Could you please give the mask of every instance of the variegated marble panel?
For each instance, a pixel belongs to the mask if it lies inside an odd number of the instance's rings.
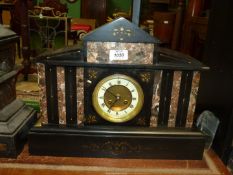
[[[57,83],[58,103],[59,123],[60,124],[66,124],[66,112],[65,91],[65,77],[64,68],[62,67],[57,67]],[[47,107],[46,88],[45,77],[46,79],[45,72],[45,68],[43,64],[39,64],[37,65],[38,69],[38,79],[40,98],[40,116],[42,124],[48,124]],[[83,73],[83,68],[77,68],[76,71],[76,76],[77,96],[77,110],[78,124],[81,124],[83,119],[84,107],[84,94]]]
[[[42,124],[46,124],[48,123],[47,110],[47,103],[46,88],[46,84],[45,77],[46,79],[45,72],[45,68],[44,64],[38,63],[37,66],[38,78],[39,94],[40,100],[39,98],[40,108],[40,113],[39,113]]]
[[[98,63],[124,63],[131,64],[129,63],[138,64],[152,64],[153,62],[154,44],[140,43],[128,43],[108,42],[87,42],[87,62]],[[128,59],[126,60],[111,60],[110,57],[110,50],[127,50],[128,52]]]
[[[168,127],[175,127],[176,119],[177,112],[180,87],[180,85],[182,73],[181,71],[175,71],[174,73],[171,96],[170,110],[168,120]],[[154,79],[153,94],[152,103],[151,114],[150,127],[156,127],[159,125],[157,124],[159,111],[160,93],[162,75],[162,71],[161,70],[160,76],[156,75]],[[189,104],[186,122],[186,127],[188,128],[192,127],[193,122],[194,118],[194,114],[196,105],[196,101],[199,84],[200,78],[200,73],[195,71],[192,82],[192,87],[191,91]]]
[[[190,128],[191,127],[192,127],[194,119],[194,115],[196,106],[196,101],[198,93],[200,78],[200,72],[194,72],[193,80],[192,83],[192,87],[190,95],[189,107],[188,110],[186,123],[186,127]]]
[[[154,78],[153,93],[152,99],[151,114],[150,123],[150,127],[157,127],[158,116],[159,110],[160,93],[161,80],[162,78],[162,71],[158,71],[157,75],[156,73]]]
[[[177,110],[178,104],[180,85],[182,72],[180,71],[175,71],[174,73],[171,99],[170,110],[168,122],[168,127],[175,127]],[[65,89],[64,68],[58,66],[57,71],[57,85],[58,99],[59,121],[60,124],[66,124],[66,119],[65,96]],[[162,71],[158,71],[155,73],[153,91],[151,114],[150,127],[157,127],[157,123],[159,111],[160,93],[162,75]],[[38,80],[40,91],[39,90],[40,96],[40,112],[42,124],[48,124],[47,111],[46,87],[45,80],[46,76],[45,75],[45,68],[43,64],[38,64],[38,75],[39,79]],[[84,87],[83,72],[83,68],[77,68],[76,73],[77,97],[77,108],[78,124],[81,124],[83,122],[84,110]],[[192,83],[192,87],[186,123],[186,127],[192,127],[193,122],[194,118],[194,114],[196,105],[196,99],[199,85],[200,77],[200,73],[195,71]]]
[[[178,104],[179,95],[180,89],[180,85],[182,72],[180,71],[176,71],[174,72],[173,81],[172,89],[171,100],[170,109],[168,121],[168,127],[175,127],[176,119],[177,110]]]
[[[65,92],[65,72],[64,67],[57,67],[57,86],[58,102],[58,110],[59,120],[59,124],[65,124],[66,122],[66,107],[65,103],[66,105]]]
[[[77,118],[78,124],[82,124],[84,116],[84,69],[82,68],[77,68],[76,71],[76,77],[77,93],[77,112],[78,120]]]

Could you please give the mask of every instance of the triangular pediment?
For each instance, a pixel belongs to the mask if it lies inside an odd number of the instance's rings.
[[[137,26],[126,19],[122,17],[121,17],[94,30],[86,35],[83,39],[85,41],[104,42],[115,42],[134,43],[160,43],[160,41],[156,38],[152,36],[148,33]]]

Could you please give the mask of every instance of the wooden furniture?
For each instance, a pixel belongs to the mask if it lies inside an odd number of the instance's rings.
[[[203,56],[204,49],[204,45],[206,38],[207,34],[208,18],[209,17],[199,17],[195,16],[191,18],[189,24],[188,22],[188,26],[185,31],[181,51],[190,55],[197,59],[202,60]]]
[[[170,47],[171,45],[173,34],[175,23],[176,13],[174,12],[168,12],[170,11],[163,12],[155,11],[153,15],[154,23],[154,36],[158,37],[160,40],[162,45],[168,45]]]
[[[164,7],[164,4],[167,5],[165,9],[162,6],[160,10],[156,10],[155,6],[155,11],[153,11],[154,27],[154,34],[160,38],[163,44],[163,46],[168,47],[175,50],[179,50],[180,44],[180,42],[183,18],[184,8],[184,4],[185,4],[184,0],[174,0],[166,1],[154,0],[156,1],[151,0],[150,3],[154,6],[159,3],[163,5]],[[169,7],[173,7],[171,9],[167,8]]]
[[[107,17],[106,12],[107,0],[98,0],[98,3],[96,3],[96,0],[84,0],[86,1],[82,1],[81,6],[81,18],[82,18],[96,19],[96,26],[99,26],[105,24],[106,22]]]
[[[27,144],[24,148],[23,152],[19,155],[17,159],[8,159],[0,158],[0,174],[9,175],[47,175],[51,174],[62,175],[90,175],[119,174],[131,175],[135,174],[140,175],[159,175],[163,174],[170,175],[192,175],[197,174],[204,175],[231,175],[227,169],[215,153],[211,149],[205,152],[203,160],[194,161],[188,160],[175,160],[137,159],[120,159],[98,158],[90,158],[68,157],[60,157],[38,156],[33,156],[29,155]]]
[[[25,79],[27,79],[27,76],[30,70],[31,63],[30,60],[30,45],[29,34],[29,30],[28,23],[29,25],[28,16],[28,12],[27,14],[28,9],[28,5],[27,0],[17,0],[15,3],[15,8],[16,6],[14,13],[14,26],[11,27],[14,29],[15,29],[16,33],[20,35],[22,39],[21,45],[22,51],[23,60],[22,63],[24,67],[23,70],[24,76],[25,74]],[[18,11],[17,9],[18,7]]]
[[[204,9],[204,1],[202,0],[191,0],[188,5],[185,16],[183,28],[182,32],[183,34],[181,40],[181,49],[180,47],[181,52],[188,54],[200,60],[202,60],[203,54],[204,44],[206,37],[207,33],[208,17],[202,17],[201,14]]]
[[[185,2],[184,0],[170,0],[171,5],[173,5],[173,3],[178,5],[176,9],[175,8],[176,15],[174,28],[173,33],[171,45],[171,48],[175,50],[179,50],[180,45],[181,41],[182,30],[182,26],[183,18]]]

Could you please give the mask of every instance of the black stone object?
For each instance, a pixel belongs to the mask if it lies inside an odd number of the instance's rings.
[[[203,71],[209,69],[198,61],[189,56],[171,50],[158,47],[159,41],[143,31],[137,26],[120,17],[111,23],[105,25],[85,36],[83,48],[65,48],[59,51],[45,53],[37,58],[39,63],[44,64],[46,80],[45,84],[47,101],[47,115],[48,123],[33,127],[29,133],[29,153],[37,155],[68,156],[95,157],[127,158],[158,159],[202,159],[205,143],[205,137],[201,132],[194,128],[190,129],[185,128],[185,124],[191,87],[191,82],[194,71]],[[75,80],[77,75],[73,71],[80,68],[85,70],[90,69],[97,69],[102,71],[108,75],[120,72],[124,72],[145,71],[153,74],[157,71],[163,71],[162,83],[163,89],[160,93],[160,110],[158,118],[159,127],[151,128],[148,123],[139,126],[131,123],[125,125],[107,124],[99,120],[98,124],[89,125],[85,123],[79,126],[76,120],[80,117],[77,111],[77,99],[76,84]],[[96,63],[86,61],[87,53],[87,42],[105,42],[128,43],[145,43],[154,44],[155,47],[153,55],[157,60],[152,64],[141,64],[133,63],[129,64]],[[179,102],[177,112],[177,122],[175,128],[170,128],[167,126],[171,95],[171,87],[173,80],[172,76],[174,71],[182,71],[181,83],[182,93],[179,93]],[[63,124],[59,123],[59,119],[57,89],[57,78],[56,73],[57,67],[63,67],[65,71],[65,84],[66,90],[65,95],[68,102],[65,106],[66,110],[66,119],[67,123]],[[92,103],[84,103],[84,118],[90,114]],[[84,84],[84,102],[86,95],[92,95],[92,89],[85,88]],[[146,85],[143,89],[144,93],[152,93]],[[147,104],[144,108],[151,109],[151,104]],[[145,119],[151,116],[145,112]],[[87,75],[83,74],[84,83]]]
[[[34,127],[30,132],[29,138],[30,142],[29,152],[34,155],[66,156],[93,157],[106,158],[120,158],[167,159],[191,160],[202,159],[205,141],[202,134],[199,131],[190,129],[184,129],[150,128],[136,128],[128,127],[130,128],[114,127],[96,127],[74,128],[67,128],[51,127],[38,128]]]
[[[66,156],[95,157],[124,158],[162,159],[193,160],[202,159],[205,143],[205,136],[199,131],[195,129],[189,129],[180,127],[172,128],[165,127],[161,128],[140,127],[130,126],[78,126],[77,123],[74,125],[60,125],[58,122],[57,112],[58,108],[53,98],[49,111],[48,115],[49,125],[36,126],[31,129],[29,133],[29,153],[34,155]],[[172,70],[191,71],[195,70],[202,71],[208,69],[199,62],[185,55],[166,49],[158,48],[159,63],[154,65],[133,65],[105,64],[88,63],[83,61],[84,60],[82,50],[75,49],[65,50],[56,53],[50,52],[38,58],[38,61],[54,69],[58,66],[61,66],[66,68],[73,67],[93,68],[106,69],[106,68],[124,70],[132,70],[134,69],[152,71],[157,70]],[[50,79],[51,85],[56,86],[56,81]],[[71,110],[72,106],[68,106],[67,110]],[[52,76],[49,78],[53,79],[57,76]],[[51,89],[51,87],[47,87],[46,88]]]
[[[12,31],[1,26],[0,27],[0,100],[1,98],[0,107],[0,157],[16,157],[20,153],[27,138],[27,134],[30,128],[34,122],[36,118],[36,112],[32,108],[27,106],[20,100],[16,99],[16,94],[15,90],[16,82],[16,77],[19,70],[15,65],[16,48],[16,44],[19,40],[19,37]]]

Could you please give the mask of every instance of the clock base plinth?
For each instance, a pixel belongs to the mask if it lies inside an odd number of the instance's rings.
[[[29,150],[30,154],[37,155],[62,156],[94,157],[121,158],[159,159],[194,160],[202,159],[205,142],[205,137],[198,131],[193,131],[185,129],[166,129],[144,128],[110,128],[112,127],[104,128],[91,127],[77,128],[72,128],[50,127],[43,126],[41,127],[36,127],[32,128],[29,134]]]
[[[25,143],[26,143],[27,139],[27,135],[30,129],[37,119],[37,115],[35,110],[32,108],[26,105],[21,101],[17,99],[16,98],[13,102],[6,106],[5,107],[4,109],[0,110],[0,118],[1,116],[0,125],[0,157],[5,157],[16,158],[22,150]]]

